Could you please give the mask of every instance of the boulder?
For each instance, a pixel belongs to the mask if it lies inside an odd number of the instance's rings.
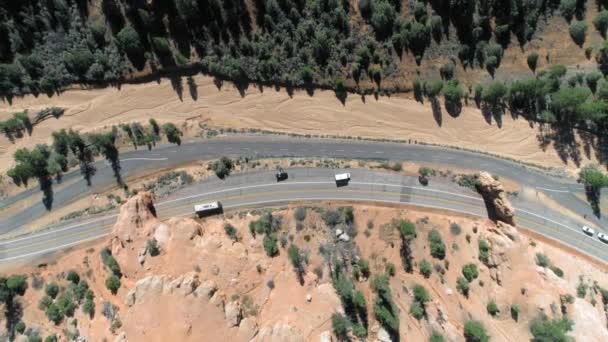
[[[494,212],[494,218],[498,221],[504,222],[510,225],[515,225],[514,218],[514,210],[510,202],[507,198],[501,183],[493,178],[492,175],[486,172],[480,172],[478,179],[478,189],[485,201],[491,208]]]
[[[195,296],[203,299],[208,300],[213,297],[218,288],[216,283],[212,280],[206,280],[199,285],[194,292]]]
[[[182,296],[186,296],[192,293],[197,289],[200,284],[199,278],[197,272],[190,272],[185,274],[178,277],[164,286],[163,291],[164,293],[173,294],[178,294]]]
[[[120,334],[115,337],[114,342],[126,342],[128,341],[125,332],[121,332]]]
[[[142,302],[145,298],[150,297],[161,295],[166,281],[166,276],[152,275],[139,280],[135,285],[135,287],[129,291],[127,295],[125,300],[125,304],[129,307]]]
[[[323,331],[319,336],[319,342],[332,342],[333,340],[332,336],[330,331]]]
[[[241,321],[242,317],[242,309],[240,303],[237,301],[233,301],[226,304],[224,309],[225,313],[225,318],[227,322],[229,327],[234,327],[239,325]]]
[[[377,342],[392,342],[392,340],[388,332],[382,327],[379,328],[377,335]]]
[[[265,326],[260,329],[258,334],[252,342],[303,342],[304,338],[298,333],[287,323],[277,322],[273,327]]]

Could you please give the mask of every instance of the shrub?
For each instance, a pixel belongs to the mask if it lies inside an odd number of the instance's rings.
[[[216,161],[211,164],[211,168],[214,172],[218,178],[223,179],[230,174],[230,173],[234,167],[234,164],[232,160],[226,157],[221,157],[220,159]]]
[[[456,286],[458,291],[466,297],[468,298],[469,292],[469,283],[466,279],[462,277],[458,277]]]
[[[236,241],[238,240],[236,228],[232,225],[228,223],[227,222],[224,226],[224,230],[226,234],[231,240]]]
[[[27,288],[27,277],[24,275],[10,275],[6,280],[6,286],[11,292],[16,293],[22,295],[24,294]]]
[[[64,315],[68,317],[72,317],[77,306],[75,302],[74,301],[72,293],[68,291],[66,291],[61,294],[56,301],[56,303],[58,307]]]
[[[370,274],[370,270],[368,261],[364,259],[359,259],[358,264],[359,269],[364,278],[369,278]]]
[[[53,303],[53,299],[50,297],[46,295],[42,297],[39,302],[38,307],[41,310],[45,310]]]
[[[430,252],[433,257],[441,260],[445,258],[445,253],[446,247],[442,240],[440,233],[434,229],[429,232],[428,237],[430,244]]]
[[[425,259],[423,259],[419,264],[420,273],[426,278],[428,279],[430,276],[432,272],[432,267],[430,263]]]
[[[427,291],[423,286],[416,284],[413,288],[413,290],[414,300],[421,303],[425,303],[429,301],[430,301],[430,297]]]
[[[577,297],[581,298],[585,298],[587,291],[587,285],[581,281],[577,286]]]
[[[490,315],[494,317],[495,316],[499,313],[499,310],[497,305],[494,300],[491,300],[487,305],[486,307],[487,311]]]
[[[539,266],[543,267],[547,267],[551,265],[550,259],[544,254],[542,253],[536,253],[536,264]]]
[[[436,81],[430,81],[425,83],[425,92],[429,98],[434,98],[438,95],[439,95],[443,87],[443,81],[439,80],[434,80]]]
[[[600,11],[593,20],[593,23],[595,27],[602,37],[606,38],[606,32],[608,29],[608,10],[603,9],[605,10]]]
[[[415,301],[411,304],[410,309],[410,313],[415,319],[419,320],[425,317],[425,311],[421,304],[418,302]]]
[[[91,318],[94,316],[95,306],[94,301],[92,300],[86,300],[84,304],[83,303],[82,311]]]
[[[303,221],[306,217],[306,208],[300,207],[294,211],[294,218],[298,221]]]
[[[352,332],[356,337],[363,338],[367,336],[367,329],[361,324],[353,324],[352,328]]]
[[[347,318],[343,315],[339,313],[336,313],[332,314],[332,328],[335,335],[341,338],[343,338],[347,335],[350,324],[350,323]]]
[[[159,248],[157,240],[154,238],[147,240],[146,246],[146,250],[152,257],[157,256],[160,254],[160,248]]]
[[[564,274],[563,270],[560,268],[556,266],[553,265],[549,267],[553,272],[556,275],[561,278],[563,278]]]
[[[431,175],[432,175],[433,171],[431,168],[424,166],[419,168],[418,172],[420,176],[427,177]]]
[[[585,41],[586,34],[588,26],[586,21],[577,21],[573,23],[572,23],[569,30],[570,35],[574,42],[578,45],[582,47]]]
[[[478,277],[478,273],[477,266],[474,264],[470,263],[465,265],[462,268],[462,273],[465,278],[470,282],[471,282]]]
[[[50,335],[45,338],[45,342],[57,342],[57,338],[55,334],[51,335]]]
[[[450,225],[450,232],[454,235],[459,235],[461,232],[461,226],[456,223],[452,222]]]
[[[116,294],[121,285],[120,279],[116,276],[117,275],[111,274],[106,280],[105,284],[107,289],[111,291],[112,294]]]
[[[395,266],[394,264],[389,262],[385,266],[385,270],[386,274],[392,277],[395,275],[396,271]]]
[[[17,333],[22,334],[25,330],[26,327],[24,322],[23,321],[19,321],[19,322],[15,324],[14,328]]]
[[[263,242],[263,246],[265,251],[268,256],[273,257],[279,254],[279,250],[276,237],[274,234],[266,234],[264,237]]]
[[[520,312],[520,308],[519,305],[516,304],[512,304],[510,308],[510,313],[513,320],[517,322],[519,317]]]
[[[166,136],[168,141],[171,143],[177,144],[178,146],[181,145],[181,140],[182,132],[172,123],[166,123],[162,125],[162,129]]]
[[[299,248],[295,245],[292,244],[288,250],[288,257],[291,262],[298,277],[300,284],[303,285],[304,283],[304,276],[305,272],[304,265],[304,261],[301,255]]]
[[[479,259],[483,262],[488,264],[489,258],[490,247],[486,240],[482,239],[480,239],[478,243],[479,253]]]
[[[53,299],[56,297],[59,292],[59,286],[54,282],[52,282],[46,285],[45,292],[46,294]]]
[[[46,314],[47,318],[55,324],[59,324],[63,319],[63,313],[60,309],[56,304],[52,303],[46,310],[45,314]]]
[[[571,341],[567,334],[572,328],[573,324],[565,315],[564,317],[550,320],[544,315],[542,315],[533,320],[530,326],[530,331],[533,336],[532,342],[553,341]]]
[[[433,331],[429,339],[429,342],[443,342],[445,341],[443,336],[438,332],[434,330]]]
[[[467,342],[489,342],[490,338],[481,322],[470,320],[465,323],[464,330],[464,337]]]

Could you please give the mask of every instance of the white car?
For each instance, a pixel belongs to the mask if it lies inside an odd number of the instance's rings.
[[[608,236],[603,233],[598,233],[598,235],[597,235],[599,240],[605,243],[608,243]]]
[[[583,226],[582,229],[582,231],[586,234],[590,236],[594,236],[595,235],[595,231],[591,228],[587,226]]]

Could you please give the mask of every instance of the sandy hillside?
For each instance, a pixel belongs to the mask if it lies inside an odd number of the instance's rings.
[[[388,283],[398,312],[400,340],[425,341],[435,330],[451,341],[463,341],[463,323],[472,319],[481,322],[494,341],[530,340],[529,323],[541,314],[556,318],[566,316],[575,323],[571,334],[579,341],[608,340],[607,317],[601,302],[607,300],[599,290],[608,287],[608,277],[605,266],[532,238],[506,224],[408,208],[396,208],[356,205],[350,217],[348,208],[332,205],[243,212],[198,220],[183,218],[162,222],[155,217],[152,195],[141,192],[124,204],[111,235],[104,241],[69,252],[47,265],[6,270],[7,274],[27,274],[29,287],[22,296],[16,295],[14,300],[23,307],[22,319],[31,335],[35,330],[42,336],[84,336],[87,340],[142,341],[187,341],[228,339],[234,341],[330,341],[332,333],[331,315],[345,312],[331,278],[342,277],[353,291],[360,291],[365,301],[365,314],[358,313],[359,324],[365,326],[369,340],[390,338],[377,320],[372,307],[378,296],[373,289],[374,279],[395,269]],[[65,276],[69,270],[76,270],[93,295],[75,305],[73,317],[65,317],[55,325],[45,317],[44,306],[64,305],[67,297],[75,298],[80,285],[71,285]],[[405,222],[413,222],[416,234],[410,243],[413,270],[408,273],[400,255],[403,243],[397,228]],[[414,285],[423,285],[431,299],[423,305],[425,316],[418,320],[410,312]],[[468,297],[457,291],[456,284],[466,263],[475,264],[479,274],[471,281]],[[446,248],[442,259],[431,256],[428,235],[433,229],[439,233]],[[269,231],[277,237],[278,255],[269,258],[263,246]],[[58,298],[42,304],[46,286],[53,282],[59,285]],[[290,246],[299,247],[301,278],[288,257]],[[105,286],[112,272],[120,275],[120,287],[114,295]],[[480,261],[479,240],[487,241],[490,248],[487,260]],[[539,253],[547,257],[553,269],[536,266]],[[420,273],[423,260],[430,262],[432,269],[428,279]],[[499,311],[493,318],[487,311],[486,305],[494,299]],[[82,312],[87,300],[94,303],[94,313],[91,317]],[[225,224],[234,226],[234,240],[226,232]],[[156,240],[159,253],[153,253],[148,241]],[[516,320],[510,313],[513,304],[520,307]],[[365,273],[361,259],[368,261],[370,276]],[[110,267],[109,253],[118,266]]]
[[[442,108],[441,126],[434,118],[429,103],[421,104],[409,99],[394,97],[380,97],[377,101],[372,95],[363,98],[350,94],[344,106],[339,102],[332,91],[316,91],[312,97],[302,91],[296,91],[291,97],[283,90],[250,86],[242,98],[236,89],[226,81],[219,91],[211,78],[199,75],[193,78],[197,89],[190,93],[185,77],[183,81],[183,97],[179,98],[168,80],[164,79],[159,83],[124,85],[120,89],[112,88],[89,90],[71,90],[50,98],[42,95],[37,97],[30,96],[14,99],[12,106],[5,103],[0,104],[0,119],[6,118],[10,113],[26,109],[33,111],[50,106],[66,107],[66,114],[58,120],[50,119],[35,127],[32,136],[18,140],[13,146],[4,136],[0,137],[0,168],[6,169],[12,160],[12,153],[20,146],[33,146],[38,143],[49,142],[51,132],[61,128],[72,128],[85,131],[110,126],[121,122],[138,121],[145,123],[151,116],[161,122],[172,121],[177,123],[190,120],[189,127],[198,127],[199,121],[214,128],[249,128],[317,135],[358,136],[367,138],[410,139],[430,143],[443,144],[481,150],[547,166],[561,167],[565,165],[551,145],[544,152],[539,146],[537,135],[540,131],[523,120],[514,120],[508,115],[504,115],[502,128],[498,128],[495,122],[488,124],[477,109],[465,107],[459,118],[453,118]],[[571,161],[566,167],[575,167]],[[586,157],[581,152],[584,163]]]

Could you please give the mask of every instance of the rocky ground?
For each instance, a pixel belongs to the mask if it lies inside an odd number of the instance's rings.
[[[244,212],[230,212],[217,217],[172,219],[163,222],[156,218],[153,195],[142,191],[124,204],[111,236],[105,241],[67,252],[48,264],[16,268],[7,274],[26,274],[27,290],[14,290],[4,306],[4,336],[26,341],[55,334],[61,340],[102,341],[184,341],[188,340],[275,341],[397,340],[425,341],[435,331],[449,341],[464,341],[464,324],[472,319],[481,322],[493,341],[522,341],[531,339],[530,323],[542,314],[550,318],[567,317],[575,323],[568,334],[578,341],[607,341],[608,333],[603,289],[608,287],[606,267],[579,255],[570,254],[553,244],[535,239],[515,227],[516,219],[500,183],[487,174],[480,174],[478,188],[494,210],[497,221],[456,216],[413,208],[364,206],[340,207],[330,203]],[[396,311],[398,332],[394,333],[377,319],[378,278],[387,279]],[[468,282],[468,297],[456,286],[466,264],[474,264],[478,274]],[[422,303],[422,316],[417,319],[413,308],[416,285],[421,285],[428,293],[429,300]],[[337,337],[332,326],[332,315],[343,314],[351,321],[343,335]],[[408,222],[413,224],[415,235],[407,236],[399,233]],[[5,289],[14,289],[15,277],[10,277]],[[58,285],[55,299],[45,297],[53,293],[52,284]],[[493,302],[498,310],[491,316],[488,304]],[[352,314],[349,300],[357,306],[357,314]],[[441,241],[430,243],[430,235],[439,236]]]

